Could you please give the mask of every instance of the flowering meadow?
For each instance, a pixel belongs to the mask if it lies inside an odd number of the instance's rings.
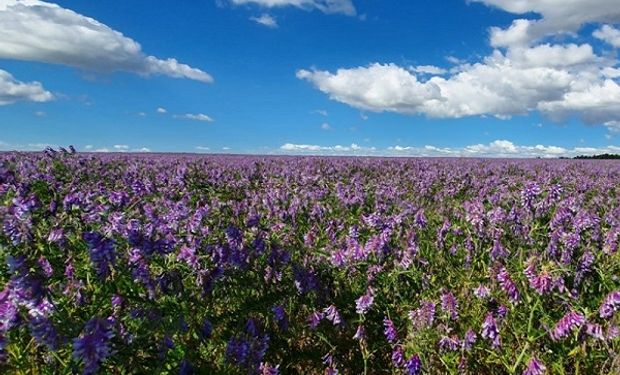
[[[613,161],[343,158],[168,155],[97,155],[49,150],[45,153],[3,153],[0,162],[0,372],[30,374],[72,373],[163,374],[602,374],[620,373],[620,163]]]

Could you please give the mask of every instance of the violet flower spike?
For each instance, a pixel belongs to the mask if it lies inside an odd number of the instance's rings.
[[[608,294],[601,305],[599,309],[599,313],[600,317],[605,319],[610,318],[614,315],[614,313],[620,309],[620,291],[615,291]]]
[[[523,375],[541,375],[545,374],[546,370],[546,366],[535,357],[532,357],[529,361],[527,366],[523,373]]]

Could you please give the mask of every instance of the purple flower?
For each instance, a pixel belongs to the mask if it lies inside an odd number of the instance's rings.
[[[7,360],[8,354],[6,351],[7,341],[3,333],[0,333],[0,364],[4,364]]]
[[[405,366],[406,374],[411,375],[417,375],[421,373],[422,368],[422,364],[420,359],[418,355],[417,354],[410,357],[405,364]]]
[[[365,339],[365,330],[363,325],[358,325],[358,327],[355,334],[352,338],[355,340],[361,341]]]
[[[384,327],[384,334],[388,342],[393,344],[394,343],[399,340],[398,339],[398,335],[397,330],[392,320],[388,319],[386,316],[383,321]]]
[[[537,196],[541,194],[542,190],[539,185],[535,182],[528,182],[523,190],[522,189],[521,196],[522,202],[524,207],[532,209],[533,203]]]
[[[505,267],[501,267],[497,275],[497,279],[499,282],[503,290],[507,293],[509,301],[514,304],[518,303],[520,299],[520,295],[515,283],[511,279],[509,274]]]
[[[617,310],[620,309],[620,291],[615,291],[608,294],[599,309],[599,314],[601,318],[611,318]]]
[[[586,334],[596,339],[601,340],[605,340],[605,335],[604,335],[602,326],[598,324],[587,323],[586,326],[586,331],[585,329]]]
[[[88,246],[91,260],[94,266],[98,276],[105,279],[110,273],[111,265],[115,265],[116,256],[114,248],[114,241],[105,238],[98,233],[92,232],[85,232],[82,237]]]
[[[404,352],[401,346],[399,345],[397,346],[396,346],[392,352],[392,361],[393,365],[397,368],[401,368],[405,366]]]
[[[620,336],[620,329],[617,325],[613,324],[612,324],[608,326],[605,337],[606,337],[607,340],[612,340]]]
[[[45,345],[51,350],[55,350],[59,342],[59,338],[56,330],[51,321],[47,318],[37,317],[32,319],[29,323],[30,332],[35,339],[39,344]]]
[[[603,252],[608,255],[614,254],[618,249],[619,240],[620,236],[620,227],[613,229],[609,230],[605,236],[605,239],[603,247]]]
[[[359,314],[365,314],[372,305],[374,301],[374,294],[371,288],[369,288],[365,294],[356,300],[356,312]]]
[[[417,211],[415,216],[414,221],[417,227],[421,229],[425,228],[427,224],[427,220],[423,209],[421,209]]]
[[[256,335],[252,335],[247,332],[243,335],[239,337],[230,338],[226,351],[226,356],[231,363],[241,366],[249,370],[250,373],[255,373],[263,361],[269,346],[269,336],[265,334],[261,334],[257,330]]]
[[[187,265],[193,269],[196,269],[198,266],[198,259],[196,255],[195,249],[193,247],[183,246],[180,250],[177,256],[177,261],[184,261]]]
[[[464,350],[470,350],[473,346],[477,340],[477,336],[475,332],[471,329],[469,329],[466,333],[462,342]]]
[[[111,299],[111,304],[114,310],[117,311],[121,309],[123,303],[123,299],[120,295],[116,294],[114,294]]]
[[[414,310],[409,313],[409,317],[413,324],[415,328],[418,330],[433,326],[434,321],[436,306],[433,302],[427,301],[423,301],[420,308]]]
[[[441,297],[441,302],[442,310],[449,315],[451,320],[458,320],[459,315],[458,314],[458,306],[459,308],[458,302],[454,295],[450,292],[444,292]]]
[[[240,338],[232,338],[228,341],[226,352],[226,356],[232,363],[236,363],[240,365],[244,365],[247,363],[251,348],[250,349],[250,344],[247,340]]]
[[[532,357],[529,361],[527,366],[523,373],[523,375],[542,375],[546,372],[546,368],[544,364],[537,359],[536,357]]]
[[[0,293],[0,334],[4,333],[11,329],[18,321],[18,308],[15,303],[11,298],[11,293],[8,286]]]
[[[268,363],[261,363],[259,367],[259,369],[260,375],[278,375],[279,373],[279,365],[275,366],[272,366]]]
[[[325,309],[324,312],[326,319],[332,322],[333,324],[334,325],[338,325],[342,323],[341,317],[335,305],[331,305]]]
[[[558,321],[550,334],[553,340],[557,341],[565,337],[573,330],[579,328],[585,324],[585,318],[582,314],[572,311],[568,313]]]
[[[488,313],[482,326],[481,336],[486,339],[491,340],[493,348],[498,348],[501,344],[501,340],[498,329],[496,321],[492,313]]]
[[[48,242],[52,243],[56,243],[60,244],[64,242],[65,238],[64,231],[61,229],[52,229],[49,234],[47,240]]]
[[[110,341],[114,335],[109,320],[98,318],[93,318],[86,323],[81,336],[73,340],[73,355],[74,359],[82,362],[84,366],[83,374],[93,374],[97,372],[101,363],[111,355]]]
[[[307,320],[309,325],[311,329],[316,329],[318,326],[320,322],[324,317],[323,313],[319,311],[316,311],[311,314],[310,315]]]
[[[455,336],[450,337],[446,336],[442,336],[439,341],[438,345],[441,351],[457,351],[459,350],[461,346],[461,342],[459,338]]]
[[[534,289],[538,294],[543,295],[551,291],[553,285],[553,281],[551,275],[546,271],[541,272],[540,274],[537,274],[536,269],[536,265],[537,261],[535,257],[531,257],[526,263],[527,265],[524,270],[525,275],[528,280],[530,287]]]
[[[213,329],[211,322],[207,319],[205,318],[202,324],[199,328],[199,332],[198,333],[202,340],[205,340],[211,337],[211,336]]]
[[[482,299],[484,299],[490,296],[490,289],[484,285],[479,285],[474,291],[474,295],[479,298]]]
[[[277,306],[272,307],[272,312],[274,315],[274,319],[282,331],[287,331],[289,323],[287,315],[285,310],[283,306],[279,305],[275,305]]]
[[[38,261],[38,263],[42,270],[44,275],[49,278],[53,275],[53,269],[49,261],[43,256],[41,256]]]
[[[584,253],[580,259],[579,263],[577,267],[575,278],[575,285],[579,285],[587,274],[591,271],[591,267],[593,264],[595,259],[593,254],[589,251]]]
[[[491,256],[494,260],[507,257],[509,255],[507,251],[504,247],[499,239],[495,239],[493,245],[493,246],[490,252]]]

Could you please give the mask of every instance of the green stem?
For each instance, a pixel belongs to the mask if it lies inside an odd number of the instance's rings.
[[[516,373],[518,367],[522,361],[526,351],[529,349],[529,343],[526,343],[522,350],[520,354],[512,368],[511,371],[512,374]]]

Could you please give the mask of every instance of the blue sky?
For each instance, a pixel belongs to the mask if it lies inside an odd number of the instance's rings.
[[[206,0],[189,2],[153,1],[75,1],[0,0],[0,149],[39,149],[46,145],[75,145],[78,150],[239,153],[468,156],[553,156],[620,151],[620,73],[617,52],[620,47],[620,11],[616,0],[573,1],[558,8],[554,0],[403,1],[339,0]]]

